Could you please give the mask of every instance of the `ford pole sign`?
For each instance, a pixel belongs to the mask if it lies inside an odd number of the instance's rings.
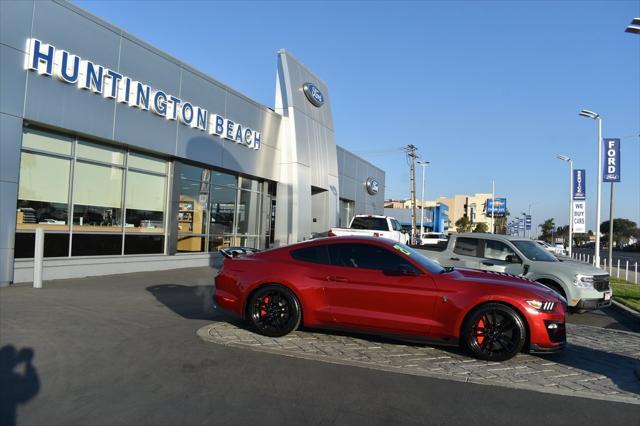
[[[379,190],[379,186],[378,182],[375,178],[371,177],[370,177],[366,180],[365,184],[367,192],[371,195],[375,195],[377,194]]]
[[[317,107],[321,107],[324,103],[324,96],[316,86],[308,82],[303,84],[303,90],[306,97],[313,105]]]

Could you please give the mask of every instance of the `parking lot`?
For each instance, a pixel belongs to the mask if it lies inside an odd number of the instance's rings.
[[[542,357],[523,354],[506,363],[485,363],[466,357],[461,351],[355,335],[302,330],[284,338],[270,339],[257,335],[214,311],[211,300],[214,270],[209,267],[46,282],[40,291],[24,285],[0,289],[0,346],[3,350],[1,386],[12,385],[12,392],[1,392],[2,425],[92,425],[245,423],[249,421],[284,424],[387,423],[420,424],[481,424],[494,417],[493,424],[582,424],[589,422],[612,424],[636,424],[640,414],[640,384],[632,370],[640,364],[640,334],[629,331],[624,322],[598,313],[579,317],[583,322],[598,321],[606,328],[583,324],[569,325],[569,346],[564,353]],[[34,353],[29,367],[15,355],[27,349]],[[474,410],[460,409],[473,400]],[[14,358],[4,357],[14,350]],[[4,417],[8,409],[14,417]]]

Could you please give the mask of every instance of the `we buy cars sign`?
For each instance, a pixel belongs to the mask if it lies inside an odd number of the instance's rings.
[[[586,201],[577,201],[573,201],[572,221],[573,233],[586,233],[586,218],[585,214],[586,208]]]

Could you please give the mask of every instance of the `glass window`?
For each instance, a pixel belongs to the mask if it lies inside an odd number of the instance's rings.
[[[204,251],[204,246],[205,237],[199,235],[206,234],[208,194],[208,183],[181,179],[180,186],[178,220],[178,239],[177,250],[180,252],[200,252]]]
[[[124,163],[124,152],[123,150],[107,146],[86,141],[79,141],[77,146],[76,157],[122,166]]]
[[[104,234],[82,233],[74,233],[72,236],[72,256],[89,256],[112,255],[121,255],[122,251],[122,234]]]
[[[166,168],[167,162],[162,159],[160,159],[150,156],[138,153],[130,152],[128,160],[128,167],[138,169],[149,171],[157,173],[166,174]]]
[[[521,251],[524,256],[529,259],[535,261],[539,261],[556,262],[559,260],[546,250],[539,246],[536,242],[528,240],[515,240],[517,241],[512,241],[516,248]]]
[[[28,229],[33,229],[39,224],[47,229],[60,229],[68,224],[68,196],[69,192],[70,160],[53,157],[45,155],[23,152],[21,156],[19,190],[17,208],[17,229],[21,230]]]
[[[415,270],[416,268],[408,261],[399,255],[393,253],[383,247],[367,244],[332,244],[328,246],[331,264],[338,266],[349,267],[361,269],[397,270],[402,267]]]
[[[499,241],[489,240],[485,240],[484,258],[504,261],[508,255],[516,256],[515,252],[508,246],[504,243]]]
[[[389,231],[388,227],[387,222],[385,218],[368,217],[364,217],[356,217],[354,218],[350,228],[353,229],[363,229],[381,231]]]
[[[479,240],[475,238],[456,238],[454,250],[453,249],[454,253],[462,255],[468,256],[479,257]]]
[[[142,235],[130,234],[125,236],[125,247],[124,254],[160,254],[164,253],[164,235]]]
[[[235,176],[216,171],[213,171],[212,176],[212,182],[214,185],[230,187],[235,188],[237,187],[237,182],[238,178]]]
[[[404,244],[400,243],[395,243],[393,246],[394,249],[400,252],[409,257],[418,263],[424,268],[430,272],[435,274],[440,273],[446,270],[438,263],[430,259],[424,255],[420,252]]]
[[[45,233],[44,248],[44,257],[67,257],[69,249],[69,233]],[[14,258],[34,258],[35,233],[28,232],[30,233],[17,233],[15,237],[15,245]]]
[[[167,177],[129,170],[127,174],[125,205],[126,211],[125,232],[143,232],[164,233],[164,221],[166,178]]]
[[[211,234],[227,234],[233,232],[233,223],[235,211],[237,192],[237,190],[227,187],[219,187],[214,185],[211,190],[210,211],[211,222],[209,232]]]
[[[259,235],[260,217],[260,200],[261,198],[259,193],[246,191],[242,190],[240,194],[237,217],[237,234]]]
[[[208,181],[209,179],[210,172],[209,170],[181,163],[179,168],[180,178],[185,179],[197,181]]]
[[[85,163],[77,162],[75,168],[73,186],[73,199],[74,203],[73,214],[73,221],[74,231],[117,231],[121,230],[122,223],[121,219],[122,209],[121,203],[123,170],[119,168]]]
[[[315,245],[317,246],[308,247],[291,251],[290,253],[293,258],[300,261],[307,262],[325,264],[330,264],[328,251],[326,245]]]
[[[73,138],[55,134],[31,128],[24,128],[22,147],[31,148],[70,156],[72,154]]]
[[[241,189],[246,190],[252,191],[256,191],[256,192],[260,190],[259,183],[258,181],[247,178],[242,177],[241,180]]]

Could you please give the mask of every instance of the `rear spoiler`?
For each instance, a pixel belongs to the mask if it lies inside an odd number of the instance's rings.
[[[230,247],[224,248],[219,250],[222,255],[227,258],[236,258],[242,255],[246,255],[252,253],[259,252],[259,250],[254,248],[248,247],[242,247],[238,246],[236,247]]]

